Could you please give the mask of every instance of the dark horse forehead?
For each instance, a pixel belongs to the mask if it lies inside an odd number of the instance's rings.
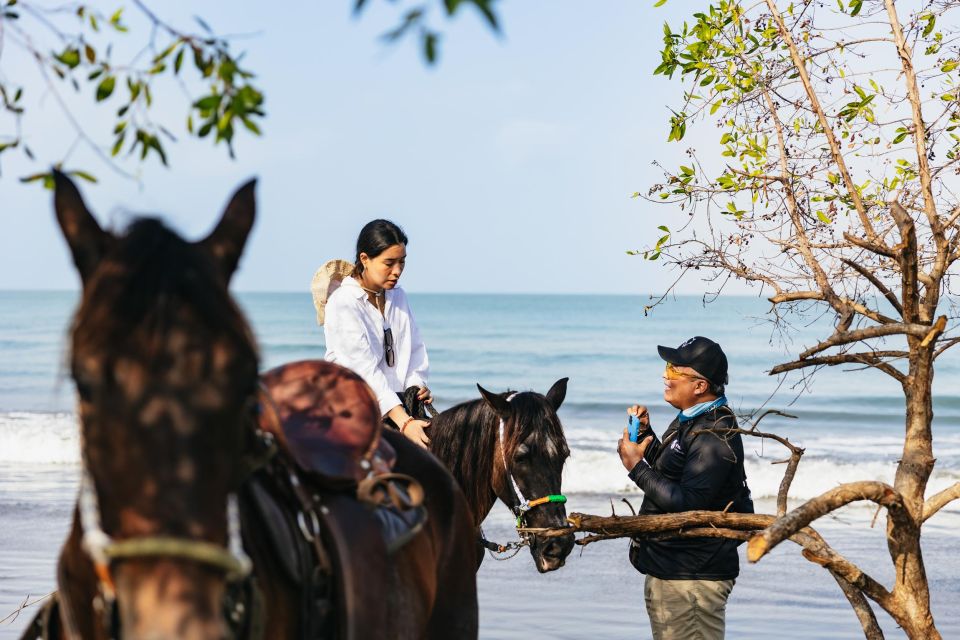
[[[554,409],[543,395],[535,392],[509,392],[506,397],[510,398],[509,404],[512,410],[512,415],[505,426],[506,431],[507,448],[512,452],[520,446],[533,447],[549,458],[565,459],[569,454],[569,449],[558,417]]]
[[[101,400],[115,405],[143,403],[135,419],[148,423],[162,415],[189,432],[190,412],[212,410],[233,400],[241,385],[252,394],[256,379],[257,355],[250,330],[217,274],[210,259],[198,245],[187,242],[155,219],[135,221],[126,234],[111,239],[108,251],[84,289],[84,297],[73,323],[72,368],[82,394],[86,386],[109,384],[114,396]]]

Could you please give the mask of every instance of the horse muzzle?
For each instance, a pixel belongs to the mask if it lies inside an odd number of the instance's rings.
[[[220,640],[228,637],[228,628],[222,611],[225,583],[223,574],[211,568],[185,561],[162,559],[119,562],[114,571],[120,631],[119,637],[125,640]]]

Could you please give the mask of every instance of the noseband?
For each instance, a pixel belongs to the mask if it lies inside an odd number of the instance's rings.
[[[93,479],[81,443],[82,472],[78,502],[78,507],[82,532],[81,546],[92,561],[105,604],[112,605],[116,597],[116,589],[111,570],[112,562],[137,558],[170,558],[189,561],[222,571],[230,581],[243,579],[250,574],[253,565],[243,549],[238,502],[236,494],[228,494],[226,506],[228,541],[226,547],[205,541],[173,536],[142,536],[116,541],[102,529],[99,501]]]
[[[114,600],[116,591],[111,571],[111,564],[115,561],[137,558],[172,558],[190,561],[212,567],[225,573],[228,580],[242,579],[251,572],[251,561],[242,548],[239,513],[236,494],[230,494],[227,499],[228,547],[193,539],[170,536],[152,536],[136,537],[118,541],[111,538],[101,527],[99,503],[92,477],[84,464],[79,497],[79,508],[82,532],[82,546],[93,562],[103,595],[109,600]]]

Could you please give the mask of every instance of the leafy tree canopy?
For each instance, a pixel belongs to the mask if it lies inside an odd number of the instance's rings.
[[[127,165],[152,160],[168,165],[166,146],[184,134],[222,145],[232,158],[236,136],[243,132],[259,136],[262,131],[266,97],[252,68],[232,46],[238,37],[218,34],[199,16],[189,29],[173,24],[141,0],[133,0],[132,7],[118,6],[105,10],[102,4],[71,3],[52,6],[36,0],[0,0],[0,164],[5,154],[20,153],[37,165],[38,171],[18,178],[23,182],[52,186],[51,164],[83,180],[97,182],[90,169],[70,165],[70,155],[79,144],[90,148],[109,168],[132,177]],[[464,6],[472,6],[495,32],[499,27],[492,0],[440,0],[435,3],[391,3],[399,13],[398,24],[382,36],[387,43],[406,37],[418,37],[425,61],[431,65],[438,61],[441,32],[431,23],[432,13],[439,13],[442,20],[453,18]],[[75,140],[66,142],[61,157],[38,157],[28,142],[44,129],[42,118],[32,118],[27,92],[31,89],[52,97],[75,132]],[[155,106],[155,97],[175,93],[178,85],[184,102],[182,120],[166,121]],[[110,115],[108,130],[95,129],[78,118],[73,107],[85,102]],[[353,0],[355,16],[367,10],[370,0]],[[147,28],[133,29],[134,22]]]

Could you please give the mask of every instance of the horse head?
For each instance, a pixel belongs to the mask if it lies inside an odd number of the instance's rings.
[[[121,235],[102,230],[68,177],[55,173],[55,207],[58,220],[82,280],[82,298],[71,328],[70,369],[78,391],[83,475],[78,510],[84,549],[95,570],[100,604],[115,602],[123,638],[206,639],[227,637],[222,602],[228,576],[250,568],[241,547],[234,492],[240,479],[236,472],[257,383],[258,355],[250,329],[227,289],[255,218],[254,183],[250,182],[236,192],[213,231],[200,242],[187,242],[156,219],[138,219]],[[113,629],[81,630],[82,637],[113,637]]]
[[[560,528],[567,526],[564,502],[540,501],[551,496],[561,496],[561,479],[563,466],[570,453],[557,412],[565,397],[568,378],[562,378],[555,383],[545,395],[533,392],[494,394],[477,385],[484,402],[491,408],[499,419],[499,431],[496,437],[492,479],[492,487],[497,497],[513,510],[516,516],[529,527]],[[533,535],[530,547],[537,569],[542,573],[555,570],[563,566],[574,545],[574,537],[572,533],[567,536],[547,538]]]

